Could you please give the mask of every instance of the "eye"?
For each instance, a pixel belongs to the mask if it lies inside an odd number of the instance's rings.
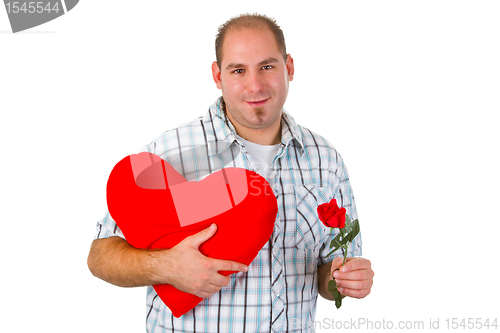
[[[267,69],[265,70],[270,69],[271,69],[274,67],[271,65],[266,65],[261,68],[263,69]]]
[[[237,69],[231,72],[235,74],[239,74],[243,73],[243,69]]]

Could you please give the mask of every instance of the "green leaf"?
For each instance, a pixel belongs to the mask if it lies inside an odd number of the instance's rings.
[[[338,247],[341,245],[340,240],[340,239],[342,235],[340,232],[331,242],[330,244],[330,248],[335,247],[333,246]]]
[[[335,299],[335,304],[337,309],[341,307],[342,301],[342,296],[338,290],[337,287],[336,281],[333,279],[328,283],[328,289],[332,295]]]
[[[354,231],[351,231],[347,237],[349,240],[349,242],[352,242],[356,235],[356,230],[352,230]]]
[[[337,288],[337,286],[335,280],[330,280],[332,281],[329,281],[328,289],[334,298],[335,296],[336,300],[337,298],[341,298],[341,295]]]
[[[346,217],[346,224],[350,224],[351,222],[351,220],[349,216],[348,215],[347,213],[345,217]]]
[[[341,307],[342,303],[342,297],[336,297],[335,300],[335,304],[337,309],[339,309]]]
[[[331,251],[328,255],[325,256],[325,258],[329,257],[331,255],[341,247],[336,247],[335,249]]]
[[[360,232],[360,228],[358,220],[355,220],[355,229],[356,231],[355,236]]]
[[[348,237],[350,242],[356,237],[360,230],[358,219],[353,222],[353,230],[349,233]]]
[[[331,293],[333,290],[337,290],[338,292],[337,288],[337,284],[335,279],[333,279],[329,281],[328,285],[328,289]]]
[[[345,236],[341,242],[341,245],[345,245],[350,241],[349,239],[349,235]]]
[[[348,234],[352,229],[352,222],[348,215],[346,213],[346,219],[344,228],[341,228],[344,230],[344,234]]]

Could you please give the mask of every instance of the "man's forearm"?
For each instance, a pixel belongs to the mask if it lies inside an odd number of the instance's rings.
[[[333,301],[335,299],[328,289],[328,283],[331,279],[332,281],[331,270],[331,266],[332,262],[325,264],[318,267],[318,291],[320,295],[324,298],[328,300],[332,300]]]
[[[133,247],[120,237],[110,237],[110,238],[94,240],[92,244],[88,259],[88,266],[93,275],[112,284],[123,287],[135,287],[152,285],[166,282],[159,281],[156,273],[158,265],[158,257],[159,251],[137,249]]]
[[[186,238],[170,249],[156,250],[147,250],[137,249],[128,244],[128,242],[118,237],[112,237],[105,239],[94,240],[88,258],[88,266],[92,273],[97,277],[115,285],[125,287],[133,287],[163,284],[169,284],[180,290],[203,298],[207,298],[229,284],[231,280],[229,276],[222,275],[218,271],[229,271],[248,272],[248,265],[228,260],[208,258],[199,251],[199,247],[216,233],[218,227],[214,224],[207,228]]]

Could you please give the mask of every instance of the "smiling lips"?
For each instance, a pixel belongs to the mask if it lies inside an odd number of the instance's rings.
[[[266,98],[268,99],[257,101],[252,102],[250,101],[246,101],[249,105],[254,106],[261,106],[266,103],[269,98]]]

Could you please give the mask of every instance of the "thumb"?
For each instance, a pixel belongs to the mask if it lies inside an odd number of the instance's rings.
[[[203,230],[194,235],[190,236],[190,242],[192,246],[198,249],[199,246],[208,240],[216,233],[217,229],[217,225],[215,223],[210,226],[210,227]]]
[[[334,271],[340,268],[343,262],[343,257],[337,257],[332,261],[331,270],[332,275]]]

